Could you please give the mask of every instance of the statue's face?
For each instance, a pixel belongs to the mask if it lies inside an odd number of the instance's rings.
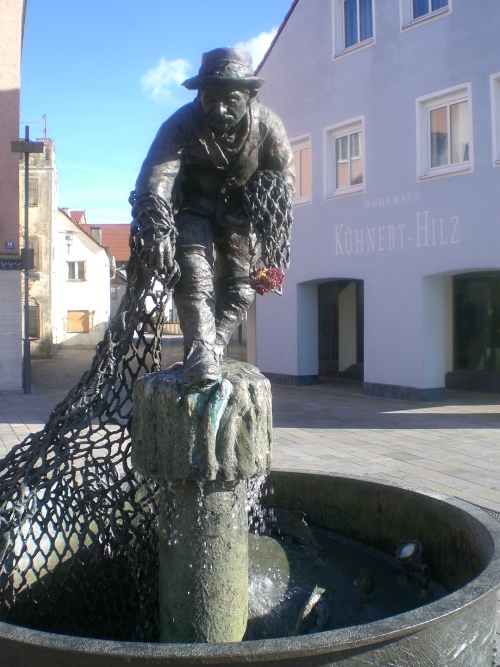
[[[249,91],[243,90],[232,90],[223,86],[207,86],[199,90],[199,99],[205,115],[210,126],[214,133],[220,135],[230,133],[234,130],[246,114],[251,97]]]

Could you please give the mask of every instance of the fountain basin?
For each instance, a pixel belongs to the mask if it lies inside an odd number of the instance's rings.
[[[393,555],[402,540],[417,539],[424,545],[426,560],[436,580],[451,592],[443,598],[407,612],[371,623],[308,635],[224,644],[160,644],[89,639],[48,633],[0,622],[0,663],[9,667],[24,667],[28,664],[40,667],[112,667],[120,665],[229,665],[276,664],[285,667],[321,666],[362,667],[370,666],[425,667],[492,667],[496,609],[496,591],[500,583],[500,524],[483,511],[462,501],[407,485],[386,484],[372,479],[320,474],[278,471],[271,473],[266,484],[274,490],[270,504],[288,510],[299,509],[306,513],[308,521]]]

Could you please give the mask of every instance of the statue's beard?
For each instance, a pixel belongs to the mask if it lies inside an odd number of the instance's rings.
[[[235,132],[236,128],[231,118],[229,118],[226,120],[218,119],[214,121],[209,122],[211,128],[215,136],[219,137],[223,137],[230,134]]]

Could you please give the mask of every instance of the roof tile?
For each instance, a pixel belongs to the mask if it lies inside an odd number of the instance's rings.
[[[102,239],[101,243],[116,260],[121,261],[128,261],[130,254],[129,240],[130,230],[130,224],[102,224]]]

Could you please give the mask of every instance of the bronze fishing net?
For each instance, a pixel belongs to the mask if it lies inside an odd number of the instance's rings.
[[[254,261],[261,262],[267,267],[285,269],[289,267],[290,259],[290,243],[293,220],[293,210],[292,199],[293,193],[280,172],[266,170],[257,172],[253,178],[248,182],[244,190],[244,203],[247,214],[253,221],[260,250],[260,256],[256,260],[257,248],[252,252]]]
[[[140,375],[160,370],[162,337],[166,299],[176,279],[175,271],[167,278],[147,268],[140,238],[157,241],[160,236],[170,236],[172,251],[175,246],[175,231],[169,211],[150,197],[138,201],[132,197],[135,221],[132,227],[130,260],[127,269],[127,289],[117,313],[97,348],[89,369],[61,403],[54,408],[44,428],[13,448],[0,465],[0,620],[51,632],[99,638],[153,641],[158,638],[158,563],[157,484],[141,477],[131,468],[131,444],[127,426],[131,417],[133,384]],[[284,247],[273,227],[279,248],[272,257],[281,264],[287,259],[287,236]],[[274,204],[269,200],[265,208],[271,211],[274,227],[277,219]],[[154,290],[157,280],[163,281],[163,290]]]
[[[116,316],[99,344],[89,369],[61,403],[54,408],[44,429],[13,448],[0,465],[0,620],[63,634],[147,641],[157,637],[158,556],[156,485],[138,476],[130,465],[130,440],[127,427],[132,407],[131,398],[134,381],[141,375],[159,370],[161,362],[161,338],[167,294],[153,290],[156,277],[142,268],[136,250],[132,247],[126,292]]]
[[[249,252],[250,256],[250,286],[260,295],[272,292],[282,295],[282,286],[285,276],[283,269],[288,268],[290,259],[290,239],[293,220],[292,207],[293,190],[280,172],[265,170],[256,173],[243,189],[243,205],[247,215],[253,221]]]

